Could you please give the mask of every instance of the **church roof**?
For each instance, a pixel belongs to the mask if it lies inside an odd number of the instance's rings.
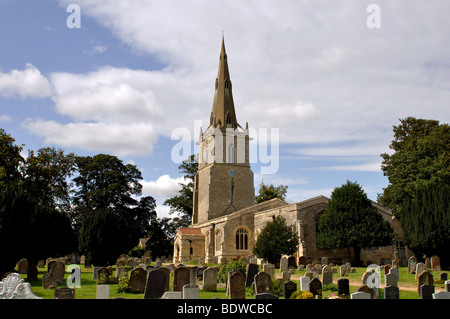
[[[210,120],[210,127],[214,127],[222,129],[229,128],[237,129],[239,125],[236,118],[232,90],[232,86],[228,67],[227,56],[225,48],[224,38],[222,38],[222,45],[221,49],[219,67],[215,84],[215,90],[212,110]]]

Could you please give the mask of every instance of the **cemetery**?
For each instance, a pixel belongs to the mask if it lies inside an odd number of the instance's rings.
[[[25,258],[17,263],[15,271],[4,277],[0,285],[0,299],[161,299],[324,299],[450,299],[450,282],[448,278],[448,271],[441,270],[438,257],[431,258],[432,262],[427,258],[423,264],[414,257],[410,258],[408,268],[388,265],[371,265],[367,267],[352,267],[349,263],[341,265],[322,264],[319,260],[307,265],[300,264],[296,267],[286,267],[288,256],[283,256],[280,260],[280,268],[255,258],[242,258],[238,261],[246,268],[245,274],[238,270],[228,271],[226,282],[221,282],[218,278],[219,269],[226,265],[214,264],[201,264],[197,261],[177,265],[157,259],[153,262],[149,256],[145,259],[132,258],[122,255],[115,266],[99,267],[86,264],[73,264],[64,262],[64,258],[41,261],[37,267],[29,267]],[[13,293],[10,287],[8,292],[7,285],[16,281],[19,293]],[[73,269],[79,270],[79,278],[75,278]]]

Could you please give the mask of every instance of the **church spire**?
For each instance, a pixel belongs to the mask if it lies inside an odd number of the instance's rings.
[[[216,127],[221,129],[230,128],[236,129],[239,125],[237,122],[236,117],[232,93],[232,85],[230,79],[225,46],[224,38],[222,34],[222,44],[220,56],[219,67],[215,84],[215,91],[213,105],[210,120],[210,126]]]

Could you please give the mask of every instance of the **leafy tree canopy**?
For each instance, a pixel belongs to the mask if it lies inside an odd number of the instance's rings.
[[[257,204],[266,201],[276,198],[283,200],[285,199],[288,187],[284,185],[280,185],[276,187],[272,184],[268,185],[264,184],[264,182],[261,182],[259,192],[255,199]]]

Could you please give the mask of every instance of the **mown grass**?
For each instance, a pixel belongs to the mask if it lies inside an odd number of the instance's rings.
[[[97,281],[92,279],[93,273],[93,268],[85,268],[84,265],[79,265],[81,272],[81,288],[76,288],[75,299],[96,299]],[[36,295],[45,299],[54,299],[54,289],[42,289],[42,276],[47,273],[47,268],[39,268],[38,276],[38,280],[30,282],[33,291]],[[125,292],[118,292],[119,284],[110,284],[110,298],[124,297],[128,299],[143,299],[145,294],[137,294]],[[407,285],[416,287],[416,280],[414,274],[408,274],[406,267],[400,267],[399,272],[400,280],[398,286]],[[225,299],[230,299],[226,295],[226,289],[220,284],[216,292],[205,292],[200,290],[199,299],[210,299],[214,298]],[[356,267],[356,273],[350,273],[347,277],[350,281],[361,282],[361,277],[367,269],[364,267]],[[419,299],[416,292],[400,289],[400,299]],[[336,290],[326,290],[322,292],[323,299],[330,295],[337,294]],[[254,299],[252,288],[246,288],[246,299]],[[67,286],[67,279],[71,275],[66,272],[64,280],[64,282],[57,287],[63,287]],[[296,270],[292,276],[296,277],[305,275],[305,271],[300,271]],[[355,292],[360,284],[353,286],[351,282],[350,287],[350,293]],[[337,272],[333,276],[333,283],[335,283],[341,278]],[[434,286],[443,288],[445,284],[437,282]],[[435,280],[438,279],[439,271],[433,273]],[[384,276],[381,276],[381,287],[384,288]],[[299,279],[293,280],[297,285],[298,289],[300,289]],[[172,289],[173,274],[170,278],[170,288]],[[280,275],[279,270],[276,270],[275,275]],[[23,279],[26,279],[26,275],[21,275]]]

